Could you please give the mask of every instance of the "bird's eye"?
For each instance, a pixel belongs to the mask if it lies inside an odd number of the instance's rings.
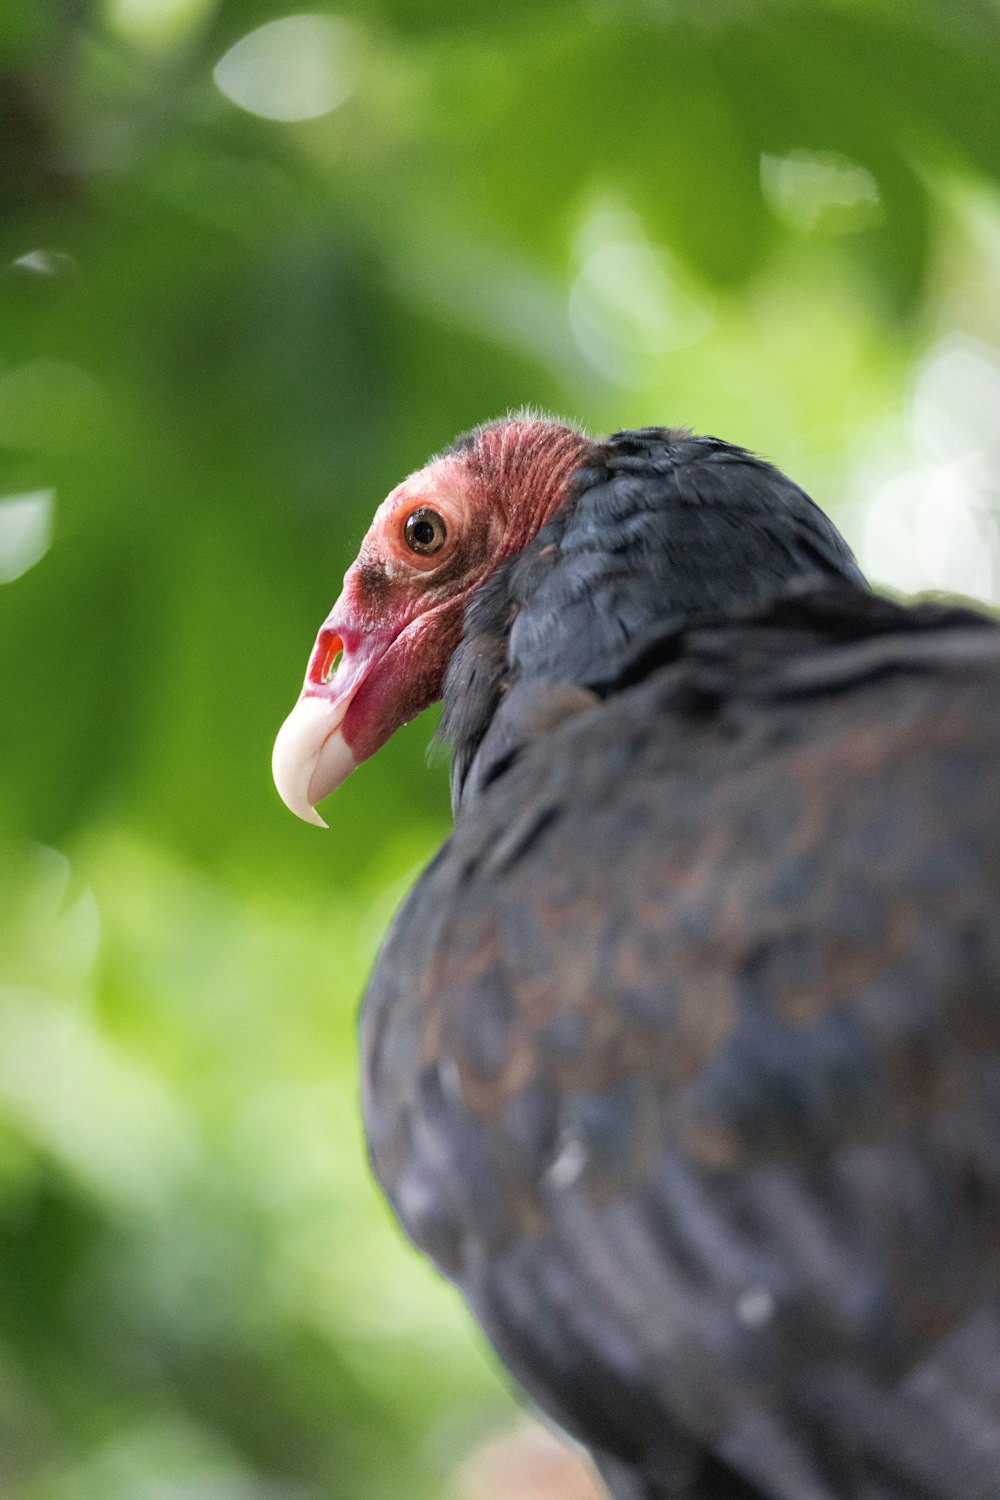
[[[428,508],[421,507],[415,510],[407,517],[404,527],[404,536],[406,544],[411,551],[423,556],[429,556],[438,552],[445,543],[447,532],[444,520],[438,513]]]

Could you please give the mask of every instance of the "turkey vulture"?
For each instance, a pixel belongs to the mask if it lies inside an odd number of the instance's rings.
[[[287,805],[304,817],[402,722],[439,696],[452,753],[454,831],[402,907],[379,958],[363,1008],[364,1102],[372,1164],[407,1233],[460,1288],[498,1354],[534,1402],[587,1447],[615,1500],[999,1500],[1000,1452],[1000,629],[980,613],[929,602],[906,607],[871,594],[837,529],[796,485],[744,449],[679,430],[648,428],[593,442],[567,425],[521,416],[477,428],[397,487],[379,509],[314,649],[302,694],[275,745],[275,778]]]

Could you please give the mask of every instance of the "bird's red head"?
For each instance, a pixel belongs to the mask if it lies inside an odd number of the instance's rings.
[[[485,426],[397,486],[379,507],[357,557],[345,575],[342,592],[318,634],[299,699],[277,736],[272,761],[275,783],[285,804],[303,819],[325,827],[314,808],[402,725],[439,698],[448,663],[460,637],[465,609],[474,592],[500,563],[522,549],[561,505],[571,473],[583,462],[589,443],[577,430],[548,420],[517,418]]]

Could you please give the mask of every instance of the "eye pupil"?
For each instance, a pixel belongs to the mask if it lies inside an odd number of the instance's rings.
[[[434,511],[427,508],[420,508],[411,513],[406,520],[404,528],[404,538],[410,550],[421,555],[432,555],[440,550],[446,540],[447,532],[445,524],[441,516]]]

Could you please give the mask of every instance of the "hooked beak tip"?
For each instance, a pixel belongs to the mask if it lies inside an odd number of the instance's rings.
[[[332,703],[328,699],[309,694],[300,698],[282,725],[276,738],[272,755],[272,773],[279,795],[289,810],[304,821],[325,829],[327,825],[314,806],[338,786],[357,765],[339,732],[349,702]]]

